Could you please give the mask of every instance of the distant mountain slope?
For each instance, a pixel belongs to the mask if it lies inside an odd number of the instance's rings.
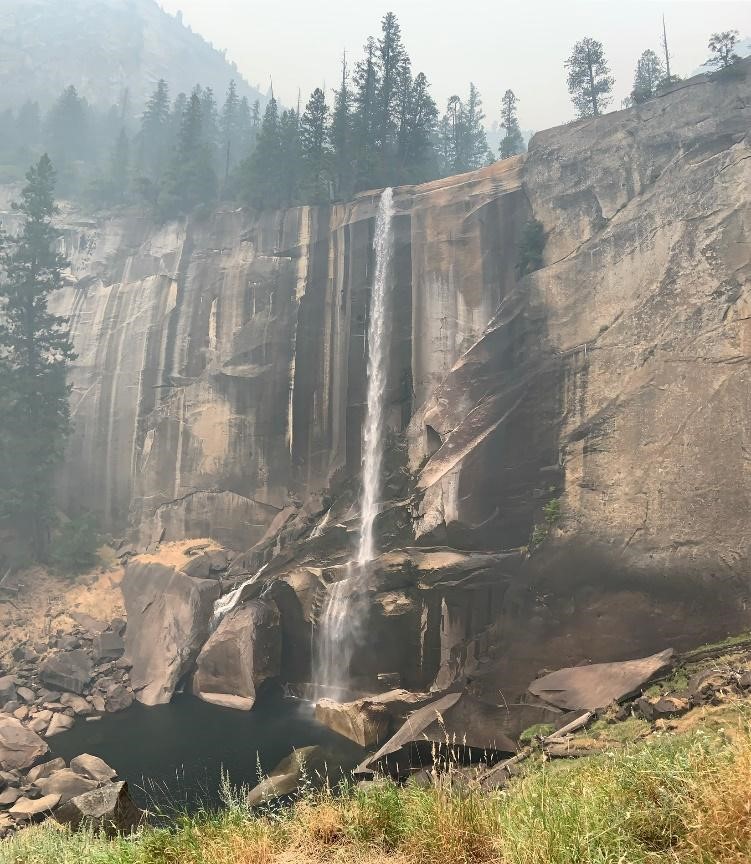
[[[138,110],[145,102],[160,77],[169,81],[172,94],[190,90],[196,83],[214,88],[220,101],[230,80],[235,79],[241,96],[265,99],[242,78],[235,65],[228,62],[224,55],[174,17],[163,11],[155,0],[0,0],[0,109],[16,106],[29,98],[39,101],[43,107],[50,104],[67,84],[74,84],[91,103],[103,105],[117,103],[126,87],[133,107]]]

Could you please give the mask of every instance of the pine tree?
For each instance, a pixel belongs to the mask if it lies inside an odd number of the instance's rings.
[[[409,87],[406,86],[407,78],[403,77],[404,93],[404,101],[400,135],[400,154],[404,181],[412,183],[424,182],[435,177],[439,171],[433,144],[435,138],[438,115],[438,109],[429,92],[429,85],[425,73],[419,73]]]
[[[365,57],[356,65],[354,79],[354,150],[356,169],[355,186],[356,190],[375,186],[377,145],[376,147],[379,83],[376,61],[377,44],[372,37],[367,41],[365,48]]]
[[[653,50],[648,49],[642,53],[637,63],[631,97],[634,104],[640,104],[654,97],[658,92],[666,76],[665,70],[661,60]]]
[[[205,138],[204,123],[206,104],[203,100],[200,88],[196,86],[189,100],[185,101],[180,124],[177,145],[174,149],[170,165],[162,182],[159,196],[158,215],[162,218],[170,218],[189,211],[197,205],[209,203],[214,199],[216,192],[216,176],[213,166],[211,149]]]
[[[160,79],[154,92],[150,98],[141,119],[141,128],[139,136],[139,169],[152,180],[158,179],[164,168],[169,148],[170,128],[170,106],[169,89],[166,81]]]
[[[302,172],[302,162],[300,132],[300,116],[293,108],[283,112],[280,121],[281,173],[282,177],[281,194],[276,206],[289,207],[300,203]]]
[[[50,314],[47,299],[61,287],[61,271],[67,264],[56,250],[59,234],[51,221],[57,211],[54,202],[55,172],[46,154],[26,175],[27,183],[15,208],[24,219],[19,238],[5,244],[0,262],[0,396],[0,522],[12,526],[32,557],[42,561],[47,554],[54,515],[54,469],[62,461],[66,439],[70,430],[69,389],[65,379],[68,366],[75,356],[69,336],[67,319]]]
[[[568,70],[567,85],[579,117],[599,116],[611,101],[611,94],[614,82],[607,64],[602,44],[596,40],[587,37],[576,43],[565,65]]]
[[[342,63],[342,76],[339,90],[335,91],[334,109],[329,133],[333,155],[334,193],[338,200],[349,198],[353,194],[354,185],[353,142],[352,94],[349,87],[347,63],[345,53]]]
[[[84,160],[88,154],[88,140],[87,120],[88,108],[74,86],[68,86],[48,114],[46,126],[47,145],[58,168],[68,179],[66,186],[72,186],[76,175],[70,170],[75,162]]]
[[[316,88],[312,93],[300,122],[300,143],[302,163],[302,174],[301,189],[304,201],[308,203],[322,203],[329,200],[330,152],[328,146],[328,118],[329,112],[324,93],[320,88]]]
[[[739,55],[734,50],[739,38],[739,32],[735,30],[712,33],[708,43],[708,48],[713,55],[708,59],[704,65],[716,68],[721,70],[725,70],[729,68],[740,59]]]
[[[272,97],[266,107],[262,123],[258,133],[256,145],[250,157],[243,162],[240,169],[243,196],[249,205],[257,209],[271,209],[279,206],[283,184],[282,171],[282,148],[280,119],[276,100]]]
[[[406,72],[409,76],[409,61],[402,41],[400,25],[394,13],[388,12],[382,20],[382,34],[377,43],[376,59],[377,77],[379,83],[378,106],[374,131],[375,141],[381,150],[388,152],[393,148],[396,139],[400,78]]]
[[[220,119],[221,150],[224,172],[223,172],[225,186],[231,171],[238,162],[241,143],[241,107],[234,79],[230,83]]]
[[[501,105],[501,127],[506,130],[500,146],[500,156],[502,160],[518,154],[524,151],[524,140],[519,125],[517,111],[518,99],[512,90],[508,89],[504,94]]]

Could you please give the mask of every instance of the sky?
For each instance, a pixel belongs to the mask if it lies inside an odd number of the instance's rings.
[[[690,76],[707,58],[707,41],[711,32],[737,28],[743,37],[751,37],[751,0],[493,0],[382,0],[382,4],[357,0],[284,0],[274,3],[251,0],[158,0],[171,14],[181,10],[185,22],[233,59],[248,80],[266,92],[271,75],[276,97],[285,105],[295,106],[301,89],[303,105],[312,89],[324,85],[329,92],[338,84],[342,52],[357,61],[368,35],[378,35],[382,15],[388,10],[397,13],[414,72],[425,71],[440,109],[452,94],[465,95],[471,80],[480,88],[489,127],[498,120],[502,93],[510,87],[520,99],[519,114],[522,129],[536,131],[565,122],[573,117],[563,65],[575,41],[586,35],[602,41],[616,82],[611,108],[617,108],[631,89],[637,57],[646,48],[660,51],[661,15],[665,13],[673,73]]]

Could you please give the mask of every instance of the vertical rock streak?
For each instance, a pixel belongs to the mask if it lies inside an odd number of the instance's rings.
[[[375,271],[371,297],[368,333],[367,406],[363,432],[361,522],[356,568],[352,576],[329,587],[320,622],[315,677],[316,683],[331,687],[343,687],[348,683],[350,662],[361,629],[365,605],[362,601],[366,566],[375,556],[374,522],[379,510],[382,472],[386,385],[388,376],[388,306],[393,250],[393,191],[388,187],[382,194],[377,215],[374,242]]]

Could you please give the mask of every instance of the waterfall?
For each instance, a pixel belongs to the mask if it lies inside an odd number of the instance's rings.
[[[210,623],[210,631],[213,633],[219,625],[224,617],[236,608],[241,598],[243,590],[248,586],[252,584],[262,575],[268,564],[264,564],[255,574],[243,582],[237,587],[227,594],[220,597],[215,602],[212,617]]]
[[[341,687],[348,682],[350,661],[362,627],[367,607],[364,594],[366,566],[375,556],[374,522],[379,511],[385,422],[385,393],[388,375],[388,323],[389,289],[393,251],[393,191],[388,187],[381,195],[376,222],[374,242],[375,271],[371,296],[368,333],[367,404],[363,433],[362,458],[362,490],[360,514],[360,534],[356,565],[348,578],[329,586],[320,619],[316,657],[315,679],[318,684]]]

